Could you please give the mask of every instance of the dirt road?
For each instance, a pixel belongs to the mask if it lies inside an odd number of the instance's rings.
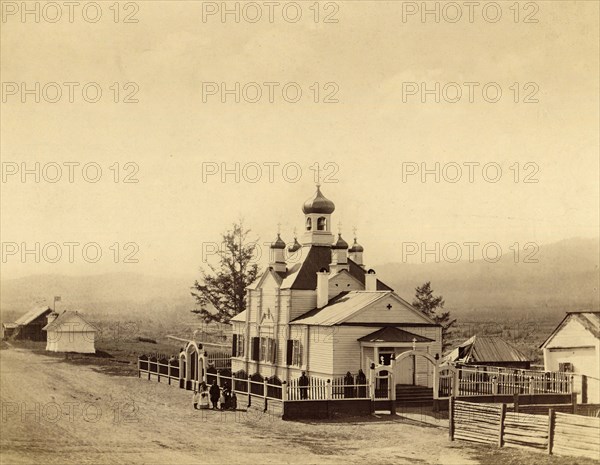
[[[464,445],[448,441],[445,428],[423,427],[398,421],[372,418],[348,422],[285,422],[273,416],[259,412],[224,413],[193,411],[191,404],[191,393],[168,385],[134,378],[109,376],[95,371],[94,367],[72,365],[55,358],[34,354],[26,350],[12,348],[0,351],[2,419],[0,441],[2,464],[121,464],[300,463],[349,464],[382,463],[407,464],[475,464]]]

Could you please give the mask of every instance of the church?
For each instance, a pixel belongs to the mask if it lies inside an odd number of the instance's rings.
[[[290,263],[286,263],[286,245],[279,234],[271,246],[270,266],[246,290],[246,310],[231,319],[233,336],[232,373],[258,374],[263,378],[287,381],[298,378],[304,370],[308,376],[327,379],[343,376],[348,372],[355,376],[360,369],[367,373],[372,364],[385,365],[404,351],[424,351],[426,357],[406,357],[398,361],[396,383],[433,387],[433,365],[428,361],[442,356],[441,326],[413,307],[377,278],[375,271],[365,266],[363,258],[364,250],[355,237],[351,246],[338,234],[337,239],[331,231],[332,217],[336,207],[333,202],[325,197],[318,184],[316,193],[303,204],[304,232],[287,250]],[[289,253],[296,258],[292,263]]]

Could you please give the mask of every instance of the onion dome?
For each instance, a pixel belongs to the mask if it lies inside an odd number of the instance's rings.
[[[288,251],[291,253],[293,253],[301,249],[302,248],[301,244],[297,241],[297,238],[294,238],[294,243],[288,247]]]
[[[305,214],[309,214],[314,213],[330,214],[334,212],[335,208],[334,203],[323,195],[320,190],[320,186],[317,184],[317,190],[314,198],[308,199],[303,205],[302,209]]]
[[[348,249],[349,246],[347,242],[343,239],[339,233],[337,242],[333,245],[332,244],[332,249],[337,249],[344,250]]]
[[[271,244],[270,248],[273,249],[285,249],[286,245],[284,241],[281,238],[279,233],[278,232],[277,238],[275,242]]]
[[[363,252],[364,250],[364,248],[360,245],[357,243],[357,239],[355,238],[354,237],[354,242],[352,246],[349,250],[349,252]]]

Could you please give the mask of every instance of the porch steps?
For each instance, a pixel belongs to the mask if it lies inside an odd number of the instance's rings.
[[[432,405],[433,401],[433,389],[425,386],[411,385],[406,385],[396,384],[396,402],[403,405]]]

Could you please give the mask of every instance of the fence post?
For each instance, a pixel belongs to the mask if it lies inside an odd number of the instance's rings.
[[[498,442],[498,446],[501,447],[503,446],[504,442],[503,438],[504,434],[504,426],[506,415],[506,407],[507,407],[505,403],[502,403],[501,407],[500,416],[499,433]]]
[[[514,411],[515,413],[519,413],[519,395],[520,394],[516,393],[513,395]]]
[[[571,401],[572,409],[572,413],[575,414],[577,410],[577,394],[576,392],[572,392],[571,395]]]
[[[248,398],[248,402],[247,406],[250,407],[251,407],[251,377],[252,376],[248,375],[247,380],[247,388]]]
[[[548,417],[548,447],[547,451],[549,455],[552,455],[554,430],[555,416],[555,414],[554,409],[550,408],[549,410]]]
[[[492,379],[492,394],[494,395],[498,395],[498,378],[495,376],[493,376]]]
[[[532,375],[531,377],[529,377],[530,382],[529,385],[529,394],[532,395],[535,393],[534,378]]]
[[[282,401],[287,401],[288,399],[288,392],[287,381],[284,380],[282,383]]]
[[[449,398],[449,437],[450,441],[454,441],[454,432],[455,426],[454,422],[455,410],[455,397],[453,396]]]
[[[267,391],[268,385],[267,378],[264,378],[263,381],[263,387],[264,407],[264,412],[267,412],[268,408],[268,404]]]
[[[332,388],[331,379],[327,379],[326,383],[326,399],[328,400],[332,399]]]
[[[452,396],[457,397],[460,395],[460,372],[461,368],[457,367],[454,372],[454,375],[452,381]]]
[[[168,384],[171,385],[171,362],[169,358],[168,362],[168,366],[167,364],[168,371],[167,375],[168,379]]]
[[[217,375],[217,384],[220,388],[221,384],[221,379],[220,370],[217,370],[216,377]]]
[[[139,355],[138,358],[138,362],[137,360],[138,370],[138,377],[141,378],[141,362],[139,358]]]

